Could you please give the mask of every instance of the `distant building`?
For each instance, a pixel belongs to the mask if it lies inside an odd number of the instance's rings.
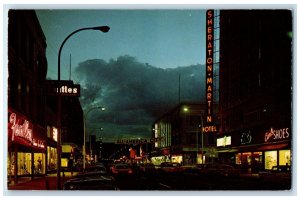
[[[34,10],[9,10],[8,15],[8,106],[8,142],[7,169],[8,176],[17,182],[19,176],[33,176],[46,173],[47,153],[47,126],[45,118],[46,109],[45,102],[45,94],[44,85],[46,78],[47,69],[46,50],[46,40]]]
[[[257,172],[258,169],[270,169],[275,165],[291,165],[291,142],[293,130],[291,124],[291,113],[292,103],[291,98],[292,76],[291,72],[292,66],[292,41],[291,37],[292,27],[292,12],[289,10],[220,10],[220,130],[217,141],[219,157],[223,162],[234,164],[241,165],[245,171]]]
[[[151,154],[153,164],[159,164],[162,162],[169,161],[181,163],[185,165],[210,162],[217,157],[215,145],[217,130],[218,132],[217,123],[207,128],[205,122],[203,123],[204,118],[206,109],[206,104],[192,103],[181,103],[173,109],[156,120],[153,125],[152,137],[156,141],[152,147],[153,151]],[[202,123],[205,129],[202,134]],[[201,145],[203,140],[203,146]]]
[[[62,129],[61,140],[61,144],[72,144],[73,151],[74,151],[72,156],[63,153],[62,158],[68,159],[72,158],[73,159],[81,158],[82,156],[83,136],[84,138],[83,125],[83,111],[79,100],[80,92],[80,86],[73,83],[73,81],[65,80],[60,80],[62,86],[61,89],[62,96],[61,97],[61,106],[62,118],[61,125]],[[47,92],[46,103],[49,108],[50,112],[57,113],[57,92],[58,86],[56,80],[47,80],[46,82]]]

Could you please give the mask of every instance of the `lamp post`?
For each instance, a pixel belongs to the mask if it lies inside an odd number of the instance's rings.
[[[97,27],[93,27],[83,28],[76,30],[67,36],[62,43],[59,49],[58,58],[58,98],[57,113],[58,111],[57,118],[57,128],[58,132],[57,139],[57,189],[61,189],[60,171],[61,163],[61,104],[60,77],[60,64],[61,52],[64,45],[69,38],[76,33],[81,31],[88,30],[98,30],[105,33],[109,31],[110,27],[106,26],[99,26]]]
[[[204,154],[203,156],[204,152],[204,148],[203,150],[204,146],[204,143],[203,138],[204,140],[203,135],[203,119],[202,115],[200,115],[201,121],[201,149],[202,153],[201,151],[202,160],[202,164],[204,164]],[[198,144],[198,141],[197,142]]]
[[[204,157],[203,154],[204,152],[203,147],[204,149],[203,132],[203,119],[202,115],[200,115],[201,123],[197,128],[196,137],[196,163],[197,165],[198,155],[198,151],[199,147],[197,146],[199,146],[198,141],[198,127],[202,128],[200,129],[201,131],[200,130],[201,136],[201,155],[202,157],[201,164],[204,164],[204,160],[203,162]]]
[[[93,107],[89,109],[85,114],[83,118],[84,130],[84,136],[83,151],[83,170],[85,169],[86,165],[85,156],[86,158],[86,120],[87,116],[92,110],[99,109],[102,111],[106,110],[105,109],[104,107]]]

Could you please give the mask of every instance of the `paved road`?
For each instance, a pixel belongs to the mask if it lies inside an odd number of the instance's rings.
[[[18,182],[16,185],[13,181],[9,184],[8,185],[7,190],[57,190],[57,175],[55,174],[51,174],[46,176],[40,177],[35,177],[32,181],[32,179],[27,177],[23,177],[19,178]],[[61,177],[61,184],[63,184],[63,182],[71,178],[72,178],[71,173],[66,172],[64,177],[62,174]],[[76,173],[72,174],[75,175],[75,174]]]
[[[145,176],[116,177],[116,181],[121,191],[132,190],[202,190],[271,190],[289,190],[291,186],[291,180],[285,181],[279,179],[277,180],[262,180],[252,176],[248,177],[233,178],[231,179],[215,177],[215,178],[192,177],[184,176],[163,176],[163,177],[152,175],[153,176],[143,177]],[[57,190],[57,181],[56,174],[52,174],[44,177],[37,177],[32,180],[29,178],[21,178],[18,184],[13,184],[8,185],[8,191],[23,190]],[[61,184],[72,177],[70,173],[66,173],[65,177],[61,176]]]

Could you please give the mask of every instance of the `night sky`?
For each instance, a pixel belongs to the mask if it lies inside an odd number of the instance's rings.
[[[92,134],[102,135],[104,142],[113,142],[119,139],[126,139],[149,138],[151,134],[151,125],[155,119],[178,104],[179,78],[180,73],[181,101],[187,101],[198,102],[204,99],[205,75],[205,10],[160,10],[156,9],[148,10],[121,9],[117,10],[95,10],[37,10],[37,15],[46,37],[48,69],[47,78],[57,80],[57,58],[58,50],[63,40],[72,32],[80,28],[107,25],[112,29],[107,33],[92,31],[82,31],[72,36],[63,47],[61,58],[61,79],[69,80],[70,58],[71,54],[71,79],[82,87],[80,100],[84,111],[94,106],[104,106],[107,111],[92,111],[88,116],[87,129],[89,133],[96,128],[103,127],[103,132],[96,131]]]

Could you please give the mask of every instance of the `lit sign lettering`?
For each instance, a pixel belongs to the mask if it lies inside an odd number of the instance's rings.
[[[12,131],[12,141],[15,141],[16,137],[22,138],[28,141],[34,146],[38,147],[43,148],[45,147],[44,142],[33,137],[33,131],[30,127],[31,125],[29,121],[27,120],[23,120],[25,121],[21,124],[19,124],[20,122],[17,118],[17,117],[16,113],[11,113],[10,117],[9,118],[9,126],[12,128],[10,128]]]
[[[120,139],[116,141],[116,144],[138,144],[153,143],[157,142],[161,140],[163,140],[163,138],[153,138],[149,139]]]
[[[31,142],[32,142],[32,129],[29,128],[29,121],[25,120],[24,120],[23,124],[19,125],[18,123],[17,116],[15,113],[12,113],[10,116],[9,123],[13,125],[11,126],[12,132],[12,141],[14,141],[14,137],[21,137]]]
[[[204,126],[202,130],[204,134],[205,133],[212,132],[217,132],[217,126]]]
[[[241,144],[250,144],[252,141],[252,137],[250,132],[246,133],[242,133],[241,140]]]
[[[212,10],[208,10],[206,14],[206,104],[207,108],[206,113],[206,123],[210,123],[214,120],[212,120],[213,110],[213,47],[214,33],[213,35],[214,23],[213,19],[214,17],[214,11]]]
[[[75,85],[70,87],[71,86],[68,86],[64,85],[66,86],[61,86],[60,91],[61,94],[64,94],[74,96],[72,95],[76,96],[79,95],[80,87],[79,85]],[[56,88],[56,93],[59,93],[58,88]]]
[[[58,95],[59,92],[62,96],[70,96],[79,97],[80,95],[80,85],[76,84],[63,84],[62,82],[62,86],[59,88],[58,89],[57,83],[53,83],[55,84],[49,84],[48,87],[48,95]]]
[[[278,130],[271,128],[270,131],[265,133],[265,142],[267,142],[271,140],[275,140],[286,139],[290,137],[289,128],[277,129]]]
[[[53,137],[52,135],[53,140],[57,142],[58,131],[57,128],[53,128]]]

